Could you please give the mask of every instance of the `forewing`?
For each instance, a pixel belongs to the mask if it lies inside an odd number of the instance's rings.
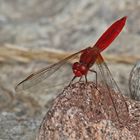
[[[100,53],[97,58],[96,63],[99,69],[100,74],[102,79],[101,78],[102,83],[107,91],[108,95],[104,95],[108,98],[105,99],[108,100],[107,103],[109,105],[111,103],[114,109],[113,109],[115,114],[116,114],[117,119],[121,122],[125,122],[127,120],[128,116],[128,107],[124,98],[122,94],[121,93],[121,92],[112,75],[107,65],[104,61],[104,60]],[[115,94],[118,94],[116,97]],[[118,96],[118,99],[115,98]],[[110,103],[109,101],[110,99]]]
[[[38,84],[49,77],[53,74],[58,70],[60,69],[60,67],[66,63],[67,63],[67,61],[71,59],[72,58],[73,58],[78,55],[78,54],[82,51],[78,52],[66,58],[61,61],[59,61],[59,62],[52,65],[44,68],[34,73],[33,73],[30,75],[25,79],[18,84],[15,89],[17,90],[15,91],[25,90],[30,88]]]
[[[74,59],[77,59],[82,51],[80,51],[62,60],[55,64],[42,69],[34,73],[29,76],[24,80],[17,85],[16,89],[17,93],[23,96],[23,95],[27,97],[28,96],[34,100],[40,105],[42,106],[46,106],[49,101],[51,100],[62,91],[63,91],[64,87],[67,86],[73,77],[74,76],[72,71],[71,64],[67,62],[70,61],[70,62],[77,61]]]

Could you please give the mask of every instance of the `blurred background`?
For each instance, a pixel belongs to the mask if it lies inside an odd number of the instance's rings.
[[[109,0],[107,1],[101,0],[37,0],[0,0],[0,140],[31,140],[35,139],[35,136],[42,119],[55,96],[53,93],[46,97],[41,87],[29,94],[25,94],[21,92],[17,93],[15,91],[15,86],[27,76],[33,72],[56,62],[71,54],[87,47],[95,43],[102,33],[116,20],[124,16],[128,16],[126,25],[119,37],[102,53],[114,78],[117,82],[120,88],[125,95],[129,96],[128,80],[130,72],[135,63],[139,60],[140,44],[140,1],[136,0]],[[62,70],[61,73],[57,73],[54,79],[55,81],[59,79],[63,80],[68,75],[62,76]],[[61,84],[62,88],[63,88],[63,84]],[[69,67],[70,63],[68,63]]]

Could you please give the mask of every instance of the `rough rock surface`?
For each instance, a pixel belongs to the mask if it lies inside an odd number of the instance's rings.
[[[98,91],[93,83],[86,83],[88,84],[82,83],[76,83],[65,89],[55,100],[53,105],[48,112],[44,118],[41,125],[39,133],[38,140],[59,140],[57,139],[66,140],[96,140],[136,140],[140,139],[140,129],[139,131],[140,123],[140,104],[130,100],[125,99],[127,104],[128,110],[127,110],[122,97],[118,94],[110,90],[113,98],[113,102],[115,103],[115,108],[117,112],[114,111],[114,107],[111,101],[108,90],[102,86],[98,85]]]

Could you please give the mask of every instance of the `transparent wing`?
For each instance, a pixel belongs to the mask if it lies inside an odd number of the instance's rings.
[[[18,84],[15,89],[17,90],[15,91],[25,90],[30,88],[38,84],[44,80],[49,77],[53,74],[58,70],[59,70],[60,67],[66,63],[67,63],[68,60],[77,56],[77,55],[82,51],[78,52],[66,58],[61,61],[59,61],[59,62],[52,65],[44,68],[30,75],[25,79]]]
[[[74,75],[73,76],[72,68],[70,63],[66,63],[69,61],[71,62],[76,61],[82,51],[80,51],[62,60],[55,64],[42,69],[32,74],[25,79],[16,86],[16,95],[24,98],[27,99],[27,98],[32,99],[32,100],[34,103],[32,106],[34,110],[36,110],[36,106],[39,106],[45,110],[47,110],[44,108],[48,108],[51,102],[57,95],[63,91],[65,86],[67,86],[70,82]],[[26,104],[30,104],[28,100],[26,103]]]
[[[105,88],[107,88],[104,90],[107,90],[108,95],[104,95],[108,98],[106,98],[108,105],[111,103],[113,106],[114,114],[115,112],[116,116],[120,122],[125,122],[127,120],[128,116],[128,107],[124,98],[118,86],[113,78],[111,73],[107,65],[104,61],[104,60],[100,53],[99,56],[97,58],[96,63],[99,69],[100,74],[102,79],[102,83],[103,83]],[[115,94],[112,93],[118,93],[117,95],[119,99],[117,101],[115,95]],[[110,99],[110,102],[109,101]]]

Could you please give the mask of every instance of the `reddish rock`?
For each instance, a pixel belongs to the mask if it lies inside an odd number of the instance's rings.
[[[125,109],[124,102],[119,94],[115,93],[116,92],[111,91],[111,93],[115,102],[115,107],[119,102],[118,107],[116,107],[118,115],[120,122],[119,122],[113,106],[108,96],[107,89],[102,86],[98,84],[98,91],[93,83],[86,83],[88,84],[80,83],[76,83],[72,85],[64,89],[64,90],[55,100],[52,106],[45,116],[43,120],[39,131],[38,140],[135,140],[140,139],[140,132],[139,128],[140,124],[140,104],[125,97],[126,102],[128,106],[129,112]]]

